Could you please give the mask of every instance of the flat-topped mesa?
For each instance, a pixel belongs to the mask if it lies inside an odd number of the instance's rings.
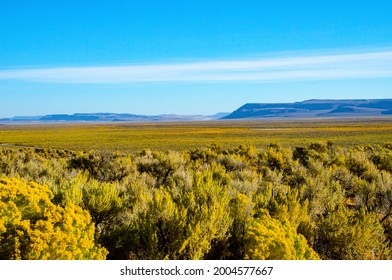
[[[392,99],[352,99],[336,100],[328,99],[324,100],[314,99],[299,102],[289,103],[248,103],[242,106],[230,114],[222,118],[223,119],[265,118],[306,118],[329,117],[372,117],[392,115]]]

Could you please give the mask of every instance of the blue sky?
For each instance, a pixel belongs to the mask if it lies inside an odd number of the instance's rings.
[[[231,111],[248,102],[291,102],[314,98],[392,98],[392,1],[331,0],[307,1],[250,1],[218,0],[178,1],[164,0],[122,1],[39,1],[0,0],[0,117],[85,112],[122,112],[153,115],[166,113],[189,114],[212,114],[224,111]]]

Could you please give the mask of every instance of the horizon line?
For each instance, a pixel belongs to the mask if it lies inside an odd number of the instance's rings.
[[[59,116],[61,115],[72,116],[80,114],[80,115],[99,114],[108,114],[121,115],[123,114],[128,115],[132,115],[140,117],[149,117],[172,116],[198,116],[209,117],[224,113],[225,114],[230,114],[237,110],[243,106],[249,104],[292,104],[301,103],[309,101],[339,101],[337,102],[346,101],[364,101],[385,100],[392,101],[392,98],[340,98],[342,99],[336,98],[324,98],[326,99],[318,98],[313,98],[309,99],[305,99],[300,101],[286,102],[257,102],[259,103],[252,102],[248,102],[241,105],[232,111],[228,112],[219,111],[212,114],[180,114],[172,113],[150,114],[137,114],[129,112],[111,112],[107,111],[87,112],[62,113],[54,113],[31,115],[16,115],[8,117],[0,117],[0,121],[5,120],[17,118],[30,118],[50,116]]]

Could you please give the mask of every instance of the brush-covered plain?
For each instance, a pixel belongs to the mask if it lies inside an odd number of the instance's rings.
[[[88,151],[93,150],[100,150],[129,152],[140,151],[144,149],[149,149],[162,151],[173,150],[179,151],[216,144],[228,148],[240,145],[250,145],[260,148],[272,143],[288,146],[310,143],[317,141],[329,140],[339,145],[347,146],[362,144],[379,144],[392,141],[392,118],[379,119],[339,120],[332,119],[295,121],[290,120],[236,121],[197,122],[177,123],[127,123],[93,124],[64,124],[36,125],[0,126],[0,144],[4,145]]]
[[[192,259],[392,259],[392,128],[391,119],[354,121],[276,121],[179,123],[4,126],[0,130],[0,230],[0,259],[173,259],[177,260]]]

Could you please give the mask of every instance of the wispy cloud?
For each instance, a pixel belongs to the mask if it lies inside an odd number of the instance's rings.
[[[0,80],[10,80],[51,83],[103,83],[107,84],[153,82],[205,82],[250,81],[273,81],[337,79],[378,78],[392,77],[392,51],[375,51],[371,52],[331,54],[308,56],[294,56],[281,58],[234,60],[221,60],[187,63],[157,64],[110,66],[94,66],[22,69],[0,70]]]

